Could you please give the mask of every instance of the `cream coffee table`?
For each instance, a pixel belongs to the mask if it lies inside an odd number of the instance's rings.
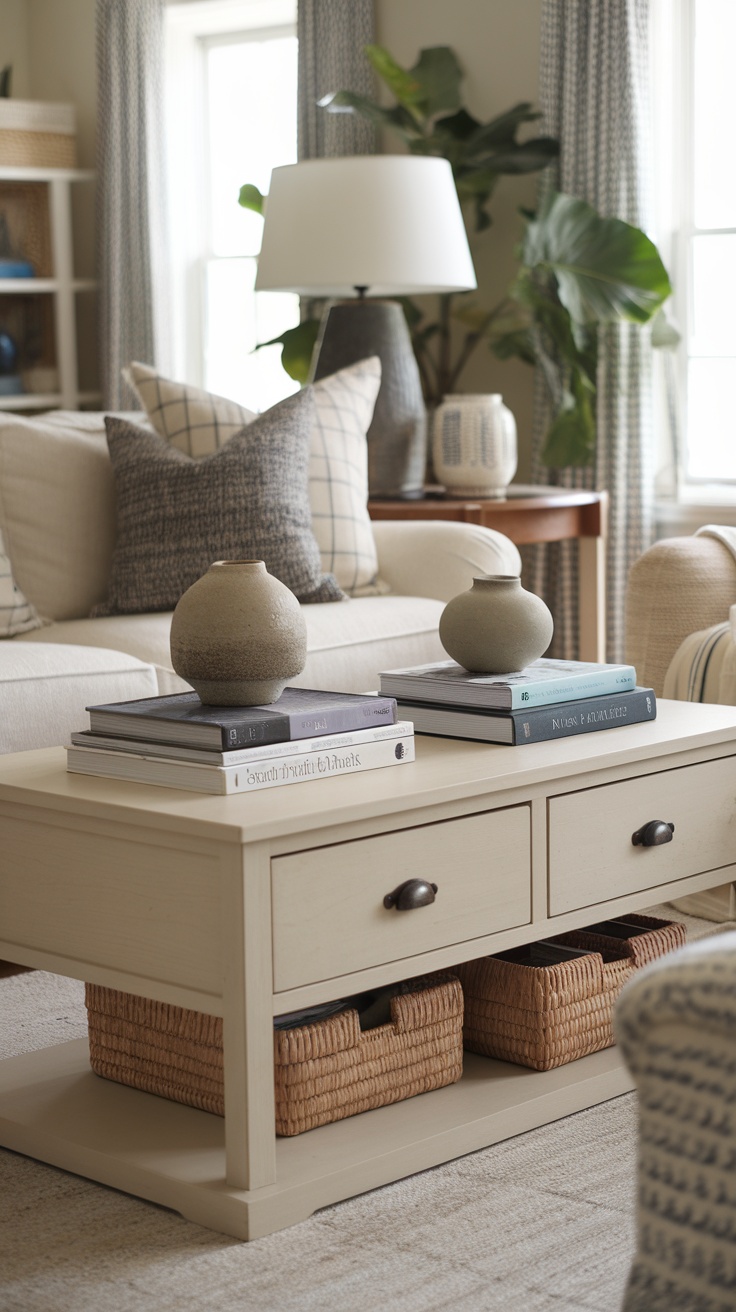
[[[275,1139],[272,1015],[439,968],[736,878],[736,708],[662,702],[656,722],[516,749],[422,737],[416,763],[240,796],[218,798],[66,774],[63,749],[50,749],[0,758],[0,958],[224,1016],[226,1118],[217,1117],[99,1079],[89,1071],[86,1042],[73,1041],[0,1064],[0,1144],[177,1210],[193,1221],[247,1240],[304,1219],[317,1208],[621,1094],[632,1086],[614,1048],[542,1074],[468,1054],[460,1083],[288,1139]],[[434,903],[404,913],[384,908],[384,895],[416,875],[439,885]],[[653,819],[675,822],[673,841],[648,848],[632,844],[632,833]]]

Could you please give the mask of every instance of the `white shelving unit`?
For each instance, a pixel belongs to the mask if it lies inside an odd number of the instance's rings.
[[[75,277],[74,268],[72,213],[72,189],[75,183],[92,181],[94,175],[91,170],[77,169],[0,166],[0,213],[10,184],[29,183],[45,186],[50,244],[50,275],[27,278],[0,278],[0,298],[10,295],[14,298],[50,295],[52,299],[55,352],[53,367],[58,370],[59,388],[53,393],[27,393],[0,397],[0,410],[21,411],[55,408],[76,409],[99,400],[97,394],[79,390],[76,300],[79,293],[94,291],[97,283],[92,279]],[[0,299],[0,323],[2,319],[2,303]]]

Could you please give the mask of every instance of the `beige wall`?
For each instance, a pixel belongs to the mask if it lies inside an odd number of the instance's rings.
[[[23,99],[29,97],[29,67],[28,52],[27,7],[26,0],[0,0],[0,67],[12,64],[12,93],[15,98]]]
[[[26,0],[28,24],[29,74],[30,98],[74,103],[77,111],[77,144],[79,165],[93,168],[95,159],[96,81],[95,72],[95,0]]]
[[[403,66],[411,66],[423,46],[448,45],[454,49],[466,74],[463,85],[464,104],[474,116],[483,122],[525,100],[538,103],[538,73],[541,0],[376,0],[377,38]],[[503,178],[490,205],[494,226],[471,243],[479,286],[478,299],[490,308],[502,298],[515,273],[514,251],[522,230],[518,207],[535,207],[536,185],[535,175],[528,179]],[[481,345],[461,380],[461,391],[499,391],[515,414],[519,432],[520,463],[517,481],[529,481],[532,369],[517,362],[499,362]]]

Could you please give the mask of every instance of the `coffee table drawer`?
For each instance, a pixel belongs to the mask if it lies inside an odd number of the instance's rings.
[[[549,802],[549,881],[550,915],[559,915],[567,911],[651,888],[736,862],[736,756],[724,758],[551,798]],[[633,845],[632,835],[652,819],[675,824],[672,840],[656,846]]]
[[[403,958],[529,922],[531,914],[530,885],[530,809],[523,806],[469,816],[276,858],[272,862],[274,988],[277,992]],[[386,909],[383,897],[411,878],[438,884],[434,902],[409,910]]]

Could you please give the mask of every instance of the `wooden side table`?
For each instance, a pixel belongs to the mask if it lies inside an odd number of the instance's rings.
[[[369,500],[368,508],[371,518],[377,520],[447,520],[478,524],[502,532],[517,545],[577,539],[579,543],[579,653],[581,660],[606,661],[605,628],[606,599],[605,588],[605,554],[608,502],[608,493],[518,485],[509,489],[510,496],[502,500],[453,498],[429,487],[424,498],[413,500]]]

